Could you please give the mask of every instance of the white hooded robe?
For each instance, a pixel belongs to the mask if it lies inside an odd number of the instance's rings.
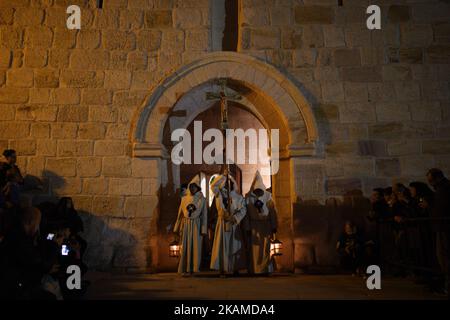
[[[207,214],[206,199],[200,190],[193,195],[192,195],[188,188],[185,196],[182,197],[177,219],[174,229],[174,233],[180,233],[180,238],[181,250],[178,271],[180,273],[186,273],[199,272],[202,255],[202,235],[207,233]],[[198,186],[201,186],[197,175],[190,183],[194,183]],[[189,205],[195,205],[195,210],[189,214],[188,207]]]
[[[215,203],[218,215],[217,220],[212,251],[210,268],[214,270],[218,270],[222,272],[234,272],[246,267],[243,262],[244,254],[244,249],[242,243],[242,232],[239,226],[246,213],[245,200],[236,190],[237,186],[236,182],[230,175],[231,181],[233,181],[234,187],[230,192],[231,203],[229,212],[226,208],[223,202],[223,197],[222,192],[226,192],[225,186],[226,180],[226,176],[220,175],[214,179],[211,185],[211,189],[215,196]]]

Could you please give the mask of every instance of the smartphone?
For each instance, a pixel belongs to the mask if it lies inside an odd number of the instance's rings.
[[[47,236],[47,240],[53,240],[53,239],[55,235],[53,233],[49,233]]]
[[[68,245],[62,245],[61,252],[61,253],[63,256],[67,256],[69,252],[69,250],[67,246]]]

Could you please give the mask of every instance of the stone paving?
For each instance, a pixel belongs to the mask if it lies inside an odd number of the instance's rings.
[[[91,273],[87,276],[92,282],[85,299],[91,299],[226,299],[261,300],[290,299],[350,299],[354,300],[367,299],[395,299],[418,300],[443,299],[444,297],[430,292],[427,288],[413,283],[410,279],[386,278],[382,279],[382,289],[370,291],[367,289],[363,278],[340,275],[308,275],[278,274],[269,278],[259,277],[219,278],[215,273],[204,273],[191,278],[185,278],[173,273],[149,274],[125,274]]]

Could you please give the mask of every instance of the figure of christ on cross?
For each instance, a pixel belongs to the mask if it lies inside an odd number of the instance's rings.
[[[234,94],[228,93],[226,89],[227,83],[227,78],[221,78],[216,80],[216,82],[220,87],[220,92],[206,92],[206,100],[213,101],[220,101],[221,117],[221,126],[223,135],[225,141],[227,137],[228,121],[228,100],[234,101],[238,101],[243,98],[238,94]],[[224,172],[223,172],[226,177],[226,181],[228,197],[227,201],[228,201],[227,207],[230,208],[230,196],[229,194],[231,189],[229,175],[230,168],[229,167],[229,162],[226,158],[226,143],[224,147],[223,153],[225,168]]]

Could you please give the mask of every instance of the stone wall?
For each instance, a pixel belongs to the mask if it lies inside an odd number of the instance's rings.
[[[73,197],[86,222],[86,236],[89,242],[88,259],[91,265],[103,268],[144,268],[151,265],[158,227],[158,193],[160,189],[159,161],[131,157],[131,127],[138,110],[160,82],[178,68],[210,51],[210,0],[104,0],[104,9],[96,9],[94,0],[0,0],[0,149],[13,148],[19,152],[19,163],[31,187],[38,176],[43,182],[43,189],[26,192],[26,201],[37,203],[65,195]],[[240,51],[273,64],[298,85],[313,108],[319,128],[319,154],[315,157],[299,158],[294,161],[296,196],[305,200],[317,200],[322,203],[331,196],[339,197],[351,190],[360,189],[366,196],[374,186],[386,186],[394,180],[406,181],[422,179],[427,168],[437,165],[450,175],[450,5],[444,0],[388,0],[369,2],[382,6],[382,30],[368,31],[365,25],[367,0],[344,0],[341,7],[336,0],[242,0]],[[80,31],[66,29],[66,7],[72,4],[80,5],[82,12],[82,26]],[[299,234],[298,243],[312,242]]]

